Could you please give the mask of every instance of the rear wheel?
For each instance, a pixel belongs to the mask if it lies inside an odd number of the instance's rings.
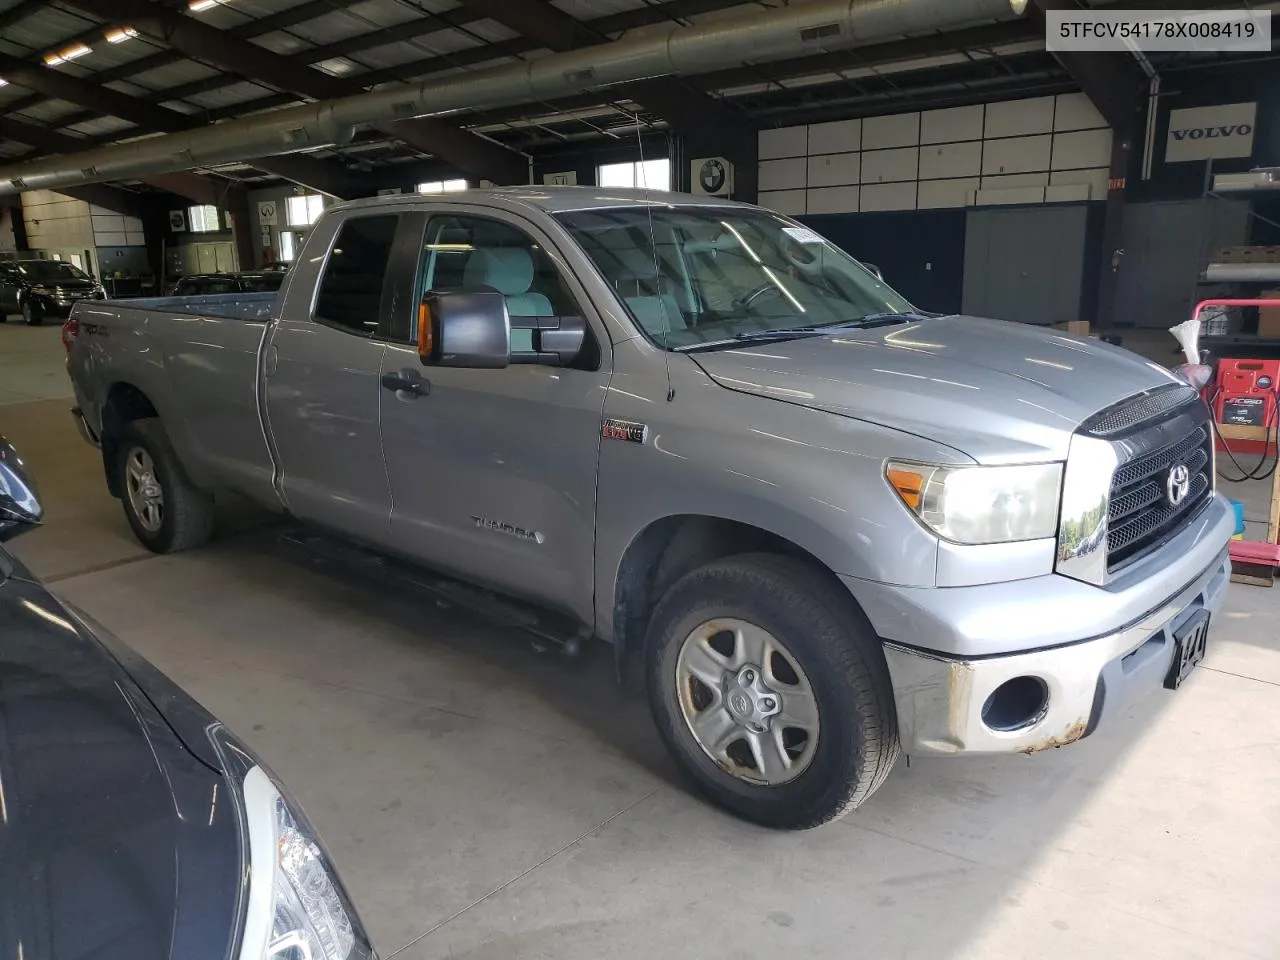
[[[811,828],[841,816],[866,800],[884,782],[899,753],[893,693],[880,642],[855,604],[830,578],[804,564],[776,555],[743,555],[701,567],[676,583],[657,606],[649,631],[648,688],[651,709],[663,739],[686,774],[708,798],[743,818],[771,827],[789,829]]]
[[[116,464],[118,488],[121,492],[126,516],[138,540],[154,553],[172,553],[200,546],[211,537],[214,519],[214,501],[210,495],[194,486],[184,472],[159,419],[147,418],[130,422],[123,430],[117,446]]]
[[[32,326],[41,325],[43,318],[43,314],[39,307],[33,303],[28,299],[22,303],[21,308],[22,317],[27,325]]]

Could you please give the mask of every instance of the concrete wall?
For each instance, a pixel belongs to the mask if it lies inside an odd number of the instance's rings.
[[[1105,199],[1112,136],[1104,120],[1083,94],[1064,95],[764,130],[759,133],[759,204],[793,215],[831,214],[954,208],[982,205],[1070,202]]]
[[[119,272],[143,273],[147,271],[143,225],[138,218],[123,215],[50,191],[27,191],[22,196],[22,209],[28,248],[32,251],[74,262],[78,260],[86,271],[107,275]]]
[[[90,204],[49,191],[29,191],[22,194],[23,214],[29,250],[41,252],[48,256],[56,255],[68,261],[78,260],[86,270],[96,270],[95,241],[92,209]],[[95,262],[85,263],[86,257]]]
[[[17,251],[17,241],[14,230],[14,216],[21,216],[21,211],[11,207],[0,206],[0,251]]]

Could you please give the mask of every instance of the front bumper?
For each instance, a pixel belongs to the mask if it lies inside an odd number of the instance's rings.
[[[104,299],[104,295],[93,294],[73,297],[57,297],[46,294],[32,294],[32,301],[46,317],[68,318],[72,310],[77,303]]]
[[[1220,608],[1230,577],[1230,562],[1225,548],[1196,578],[1139,618],[1103,636],[1060,647],[967,659],[923,651],[886,641],[885,652],[894,688],[902,746],[908,754],[932,754],[1033,752],[1074,742],[1092,732],[1106,716],[1151,690],[1160,688],[1175,654],[1174,633],[1202,608],[1214,613]],[[989,696],[1006,681],[1021,677],[1039,678],[1049,695],[1042,714],[1026,727],[1012,731],[994,730],[983,721],[983,708]]]

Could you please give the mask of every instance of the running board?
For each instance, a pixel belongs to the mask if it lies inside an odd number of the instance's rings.
[[[302,551],[312,562],[329,562],[350,568],[377,569],[380,577],[411,587],[429,596],[441,605],[462,607],[501,627],[517,629],[527,634],[534,649],[542,653],[552,652],[567,658],[576,658],[581,652],[590,632],[568,617],[394,558],[364,547],[306,530],[289,529],[280,534],[280,542],[284,547]]]

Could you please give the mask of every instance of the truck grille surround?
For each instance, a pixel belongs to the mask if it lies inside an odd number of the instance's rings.
[[[1197,513],[1210,496],[1213,488],[1209,430],[1202,426],[1170,447],[1122,465],[1113,476],[1108,514],[1107,554],[1108,572],[1113,572],[1155,550],[1180,530],[1186,521]],[[1179,465],[1185,466],[1189,474],[1189,488],[1184,500],[1174,506],[1168,498],[1166,479],[1171,469]]]
[[[1212,499],[1214,488],[1213,434],[1208,411],[1195,391],[1184,385],[1172,384],[1131,398],[1093,415],[1078,429],[1071,456],[1086,453],[1096,469],[1109,468],[1109,476],[1095,472],[1089,481],[1096,486],[1099,501],[1105,493],[1105,510],[1100,503],[1086,513],[1069,517],[1066,501],[1069,490],[1064,490],[1064,517],[1059,533],[1058,570],[1062,573],[1102,585],[1133,564],[1155,552],[1184,529]],[[1073,481],[1072,463],[1068,461],[1068,485]]]

